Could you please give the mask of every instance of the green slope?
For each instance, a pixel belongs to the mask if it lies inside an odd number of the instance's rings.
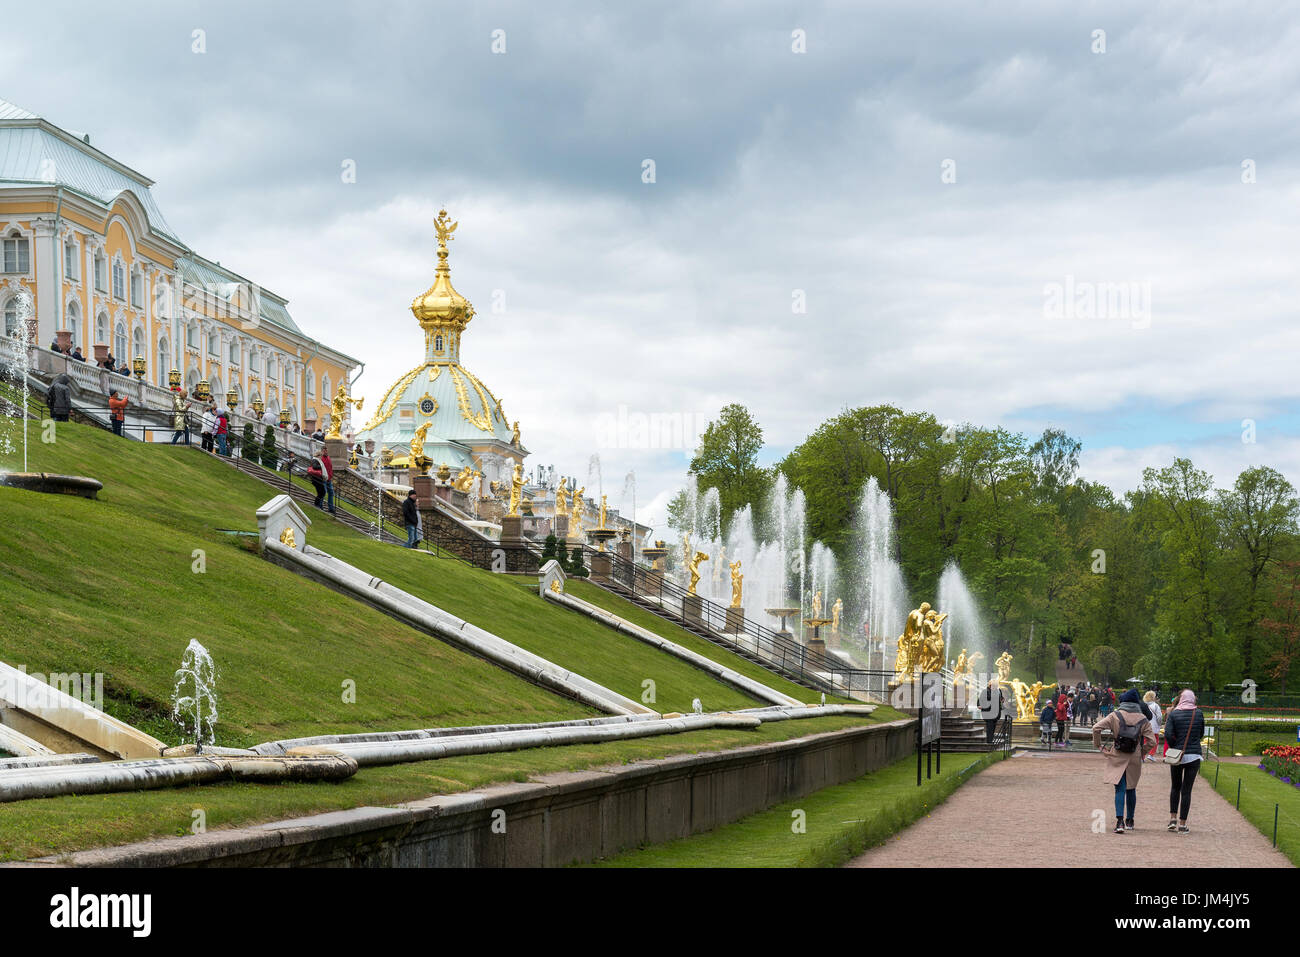
[[[254,510],[270,497],[267,487],[193,450],[132,444],[93,428],[60,423],[55,443],[30,447],[31,469],[91,475],[106,483],[98,501],[0,488],[0,592],[4,597],[4,626],[0,636],[0,659],[33,672],[103,672],[109,711],[172,743],[178,735],[166,717],[175,672],[189,638],[197,638],[212,652],[220,673],[218,741],[243,746],[269,737],[487,722],[557,720],[595,713],[426,636],[366,607],[264,561],[249,550],[253,539],[224,535],[219,529],[255,529]],[[336,525],[339,537],[349,535],[371,552],[397,551],[370,543]],[[356,703],[344,702],[344,681],[356,682]],[[0,467],[14,468],[12,455]]]

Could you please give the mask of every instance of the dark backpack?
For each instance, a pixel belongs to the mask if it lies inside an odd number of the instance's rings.
[[[1122,716],[1117,716],[1120,727],[1114,738],[1114,746],[1116,751],[1121,753],[1130,754],[1135,752],[1141,739],[1142,722],[1132,725],[1125,722]]]

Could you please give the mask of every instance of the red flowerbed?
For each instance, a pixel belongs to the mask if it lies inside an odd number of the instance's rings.
[[[1300,746],[1288,746],[1273,746],[1264,750],[1260,766],[1264,770],[1286,783],[1300,787]]]

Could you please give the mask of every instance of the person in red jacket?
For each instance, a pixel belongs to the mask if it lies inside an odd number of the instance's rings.
[[[221,408],[217,413],[214,435],[219,454],[223,456],[228,456],[229,413],[227,409]]]
[[[1055,710],[1057,729],[1056,742],[1058,746],[1068,747],[1068,740],[1065,736],[1069,710],[1069,696],[1062,691],[1057,700]]]
[[[113,433],[119,436],[123,435],[124,413],[128,400],[115,389],[111,391],[108,402]]]

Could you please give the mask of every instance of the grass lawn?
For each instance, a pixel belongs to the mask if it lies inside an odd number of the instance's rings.
[[[0,804],[0,860],[18,860],[89,848],[189,833],[192,810],[204,809],[209,831],[315,813],[364,806],[385,806],[438,794],[459,792],[498,782],[522,782],[537,774],[623,764],[631,761],[718,750],[789,739],[901,717],[885,707],[868,718],[830,717],[769,723],[756,730],[712,729],[654,738],[451,758],[384,767],[362,768],[354,777],[340,783],[224,784],[95,795],[69,796]]]
[[[916,786],[914,756],[907,757],[879,771],[772,808],[701,835],[633,851],[597,863],[593,866],[632,867],[830,867],[841,865],[926,815],[974,774],[1003,757],[1003,753],[943,755],[944,773]],[[795,832],[796,813],[803,811],[804,833]]]
[[[1217,792],[1235,805],[1237,799],[1238,781],[1241,782],[1240,813],[1271,841],[1273,837],[1275,806],[1277,810],[1277,848],[1284,853],[1293,864],[1300,866],[1300,789],[1283,783],[1252,764],[1202,761],[1201,777],[1213,787],[1217,776]],[[1195,792],[1193,792],[1193,803],[1190,824],[1195,825]]]

